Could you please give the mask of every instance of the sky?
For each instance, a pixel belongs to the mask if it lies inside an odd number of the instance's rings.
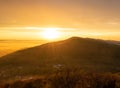
[[[63,38],[74,36],[87,37],[104,39],[111,40],[120,40],[120,0],[0,0],[0,39],[41,39],[41,32],[46,28],[60,28],[59,30],[61,31],[62,35]]]

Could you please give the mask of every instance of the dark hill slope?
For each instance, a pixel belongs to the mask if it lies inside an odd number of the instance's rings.
[[[14,53],[7,55],[1,58],[0,59],[0,70],[3,71],[1,74],[5,74],[8,76],[15,75],[16,77],[16,73],[18,75],[26,75],[44,73],[49,72],[53,70],[59,66],[68,67],[72,68],[73,67],[80,67],[83,69],[85,69],[91,71],[108,72],[106,71],[116,72],[120,71],[120,46],[118,45],[107,43],[106,41],[93,39],[86,38],[72,37],[72,38],[62,41],[55,42],[44,44],[43,45],[18,51]]]

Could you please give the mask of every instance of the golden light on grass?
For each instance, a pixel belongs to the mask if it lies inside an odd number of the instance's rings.
[[[60,28],[44,28],[44,30],[42,32],[42,37],[48,40],[55,40],[59,38],[61,34],[60,30],[58,29]]]

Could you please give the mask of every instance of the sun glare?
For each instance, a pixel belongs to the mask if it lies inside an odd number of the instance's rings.
[[[43,33],[42,31],[42,36],[46,39],[50,40],[54,40],[60,37],[60,31],[58,29],[60,28],[44,28]]]

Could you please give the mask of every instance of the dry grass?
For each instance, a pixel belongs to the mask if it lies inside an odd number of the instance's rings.
[[[109,73],[99,74],[92,73],[82,72],[78,70],[73,70],[67,69],[69,70],[65,70],[57,72],[56,73],[51,75],[47,77],[38,78],[34,78],[26,80],[22,80],[11,82],[2,83],[0,87],[1,88],[120,88],[120,79],[119,75]]]

